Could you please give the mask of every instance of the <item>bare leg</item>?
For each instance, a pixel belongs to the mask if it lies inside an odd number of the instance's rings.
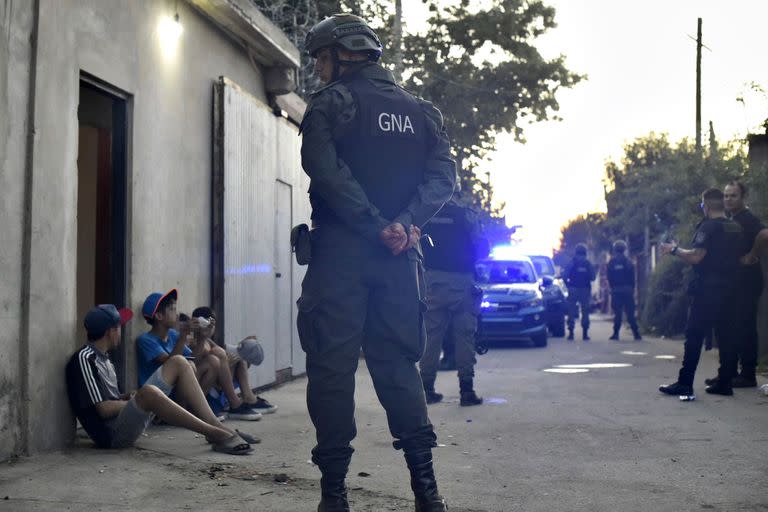
[[[215,356],[208,354],[210,355],[205,356],[198,366],[196,376],[202,390],[204,394],[207,394],[216,382],[218,378],[218,374],[220,370],[220,362]]]
[[[210,408],[208,404],[192,369],[182,356],[172,356],[162,367],[162,376],[164,380],[175,388],[180,398],[185,401],[193,412],[206,423],[227,430],[216,417]]]
[[[235,391],[231,373],[225,351],[219,347],[214,347],[211,352],[212,356],[217,358],[219,362],[218,380],[217,382],[226,396],[230,404],[231,408],[236,408],[242,405],[243,402]]]
[[[158,388],[150,384],[139,389],[135,396],[136,404],[142,409],[153,413],[169,424],[187,429],[206,436],[216,442],[222,442],[233,436],[231,432],[219,425],[213,425],[202,420],[187,411],[169,398]],[[191,367],[189,372],[191,376]]]
[[[249,380],[247,363],[243,360],[239,360],[235,363],[234,372],[239,383],[244,403],[252,404],[257,401],[257,396],[253,392]]]

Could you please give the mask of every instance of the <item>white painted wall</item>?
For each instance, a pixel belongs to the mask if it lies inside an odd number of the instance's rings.
[[[128,234],[128,305],[138,312],[147,293],[178,287],[180,311],[211,302],[211,235],[212,85],[219,76],[229,76],[258,101],[266,102],[262,69],[254,66],[242,49],[186,2],[173,0],[41,0],[33,118],[34,135],[31,198],[31,247],[28,273],[22,267],[23,210],[27,97],[34,2],[0,0],[0,37],[11,45],[0,44],[0,81],[0,184],[4,193],[0,209],[3,221],[0,272],[3,276],[0,286],[0,460],[28,446],[31,452],[62,447],[72,440],[73,423],[64,394],[63,368],[70,354],[84,341],[75,335],[81,319],[76,318],[78,100],[81,71],[88,73],[129,94],[130,126],[128,156],[129,191]],[[172,16],[177,8],[184,29],[175,53],[164,52],[157,30],[162,16]],[[22,325],[20,296],[24,274],[29,277],[29,347],[20,352]],[[29,378],[28,429],[18,417],[21,368]],[[135,337],[147,328],[139,314],[127,328],[129,362],[133,360]],[[299,153],[295,128],[284,122],[280,130],[293,131],[295,142],[281,142],[279,148]],[[135,367],[128,367],[129,383],[135,382]],[[24,365],[20,353],[29,353],[29,364]]]

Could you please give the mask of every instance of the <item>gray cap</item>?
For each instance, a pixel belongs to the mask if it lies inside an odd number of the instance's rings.
[[[251,338],[247,338],[238,345],[238,355],[245,361],[254,366],[258,366],[263,362],[264,354],[261,344],[255,339]]]

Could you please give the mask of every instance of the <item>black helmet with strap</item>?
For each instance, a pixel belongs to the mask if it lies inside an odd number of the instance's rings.
[[[367,53],[370,61],[377,62],[381,56],[383,49],[380,39],[362,18],[351,14],[336,14],[326,18],[314,26],[307,35],[305,41],[305,50],[311,57],[315,57],[320,49],[328,47],[332,48],[341,47],[350,51]]]

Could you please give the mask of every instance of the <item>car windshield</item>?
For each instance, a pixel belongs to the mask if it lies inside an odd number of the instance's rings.
[[[555,276],[556,272],[553,263],[551,259],[545,256],[529,256],[539,276]]]
[[[488,260],[482,262],[477,265],[477,272],[480,283],[536,283],[536,276],[534,270],[530,263],[526,261],[492,261]]]

